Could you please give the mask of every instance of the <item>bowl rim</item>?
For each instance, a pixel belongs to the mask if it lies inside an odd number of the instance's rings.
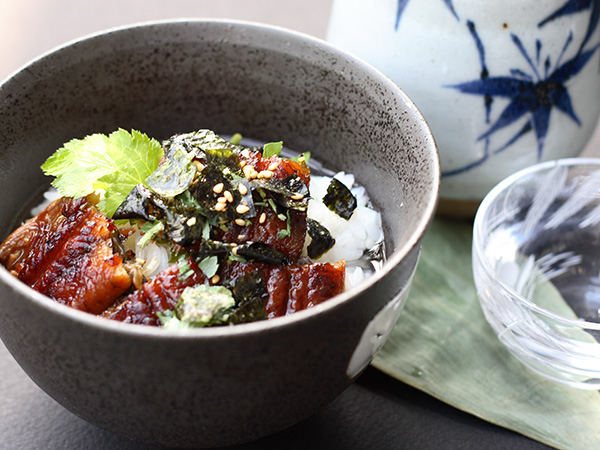
[[[600,158],[586,157],[574,157],[552,160],[538,163],[517,171],[500,182],[484,197],[478,209],[474,220],[472,245],[473,261],[473,270],[475,270],[475,261],[480,261],[479,267],[484,270],[487,276],[504,291],[510,293],[513,300],[531,310],[566,325],[593,330],[600,330],[600,323],[577,318],[575,319],[558,314],[540,306],[519,293],[496,276],[496,272],[488,258],[485,257],[483,230],[485,226],[483,222],[493,202],[504,192],[511,187],[518,181],[526,178],[535,173],[545,171],[558,166],[574,167],[579,166],[597,166],[600,170]]]
[[[390,273],[392,269],[402,262],[419,243],[433,220],[438,201],[441,178],[440,162],[436,142],[430,127],[422,113],[404,91],[386,75],[365,61],[322,39],[297,31],[274,25],[251,21],[227,19],[203,18],[181,18],[145,21],[109,28],[73,39],[55,47],[26,63],[0,82],[0,90],[15,77],[35,64],[41,64],[43,60],[83,42],[104,38],[116,34],[154,27],[182,26],[189,24],[198,26],[241,27],[250,32],[260,31],[269,33],[273,36],[310,44],[315,50],[324,51],[350,63],[357,69],[374,79],[389,92],[393,92],[400,101],[411,113],[414,120],[420,123],[424,140],[423,147],[426,151],[432,176],[427,185],[431,186],[430,191],[421,199],[420,216],[416,222],[413,233],[389,256],[380,269],[356,286],[316,306],[273,320],[267,320],[224,327],[195,328],[182,330],[166,330],[159,327],[150,327],[110,320],[65,306],[35,291],[10,274],[3,265],[0,270],[0,282],[37,304],[49,313],[56,314],[101,330],[159,339],[184,339],[215,338],[260,332],[276,329],[306,320],[313,316],[338,308],[343,303],[367,290]]]

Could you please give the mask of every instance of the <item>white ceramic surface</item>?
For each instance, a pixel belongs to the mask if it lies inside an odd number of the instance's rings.
[[[377,0],[335,0],[326,39],[371,63],[393,79],[413,100],[428,120],[438,144],[443,174],[441,193],[442,199],[478,201],[498,182],[515,171],[541,161],[579,155],[594,130],[600,111],[600,0]]]

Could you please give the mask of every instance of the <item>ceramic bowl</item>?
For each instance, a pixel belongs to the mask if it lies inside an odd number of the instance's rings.
[[[600,159],[586,158],[570,158],[538,164],[517,173],[498,184],[483,201],[475,219],[473,238],[473,267],[475,281],[483,310],[487,319],[503,344],[523,363],[543,376],[577,388],[596,390],[600,388],[600,262]]]
[[[439,148],[442,173],[440,196],[440,214],[473,217],[479,203],[492,187],[512,173],[539,162],[579,155],[595,129],[600,112],[600,31],[597,1],[539,0],[491,0],[383,1],[374,6],[370,0],[335,0],[333,7],[327,37],[329,41],[372,64],[400,85],[419,107],[430,125]]]
[[[206,127],[226,136],[238,132],[249,138],[265,142],[282,139],[288,149],[309,152],[326,167],[354,173],[383,215],[387,260],[380,271],[360,285],[316,307],[280,319],[222,328],[175,331],[113,322],[64,307],[31,290],[0,268],[0,335],[10,352],[29,376],[64,407],[93,424],[132,439],[175,447],[213,447],[248,441],[285,428],[306,418],[339,395],[361,372],[384,341],[402,309],[420,251],[420,243],[435,210],[439,184],[439,167],[435,144],[427,124],[411,100],[399,88],[372,67],[316,39],[282,29],[242,22],[202,20],[143,24],[110,31],[73,42],[32,62],[0,85],[0,205],[0,236],[6,237],[26,204],[49,185],[39,168],[42,162],[66,141],[96,132],[108,133],[118,128],[140,130],[158,139]]]

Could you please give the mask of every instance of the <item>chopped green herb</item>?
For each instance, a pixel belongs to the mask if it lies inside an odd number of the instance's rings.
[[[180,280],[184,280],[190,277],[194,273],[189,264],[188,257],[187,253],[182,253],[179,257],[177,262],[178,266],[178,277]]]
[[[282,239],[286,237],[290,236],[290,231],[287,229],[282,229],[277,233],[277,237],[278,239]]]
[[[273,156],[279,156],[282,150],[283,144],[282,140],[278,142],[274,142],[268,143],[263,146],[262,157],[267,158]]]
[[[236,133],[230,138],[229,142],[234,145],[238,145],[240,143],[242,139],[242,135],[240,133]]]
[[[145,231],[143,236],[139,240],[137,243],[140,248],[144,248],[150,240],[154,239],[154,236],[158,234],[164,230],[164,224],[158,220],[157,222],[153,223],[151,227],[146,231]]]
[[[213,255],[214,256],[209,256],[204,258],[200,261],[198,265],[199,267],[207,278],[211,278],[217,273],[219,266],[219,262],[217,257]]]

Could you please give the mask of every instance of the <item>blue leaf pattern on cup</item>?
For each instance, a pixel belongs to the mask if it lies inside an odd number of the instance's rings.
[[[569,96],[567,82],[581,71],[600,47],[600,42],[585,50],[600,20],[600,0],[568,0],[564,5],[540,21],[537,26],[541,28],[553,21],[567,15],[581,13],[589,10],[590,17],[587,30],[575,55],[563,63],[563,59],[573,40],[572,31],[567,37],[561,53],[553,64],[549,55],[542,60],[543,44],[539,39],[535,43],[535,55],[528,54],[526,47],[517,35],[511,34],[512,41],[522,56],[526,68],[509,68],[509,75],[491,76],[486,65],[485,45],[477,32],[476,25],[472,20],[466,20],[466,24],[475,43],[481,66],[480,78],[444,87],[456,89],[466,94],[483,96],[486,122],[491,125],[479,136],[478,141],[484,141],[484,151],[480,158],[465,165],[442,173],[443,177],[464,173],[485,162],[489,157],[509,148],[523,136],[533,131],[537,142],[537,161],[542,159],[545,139],[547,135],[552,111],[557,109],[572,119],[576,124],[582,125]],[[513,125],[523,117],[527,117],[526,123],[520,127],[507,142],[492,151],[490,149],[490,138],[498,131]],[[495,121],[491,123],[492,100],[497,97],[509,99],[509,103]],[[398,0],[396,24],[397,29],[409,0]],[[451,0],[443,1],[457,19],[460,20]]]

